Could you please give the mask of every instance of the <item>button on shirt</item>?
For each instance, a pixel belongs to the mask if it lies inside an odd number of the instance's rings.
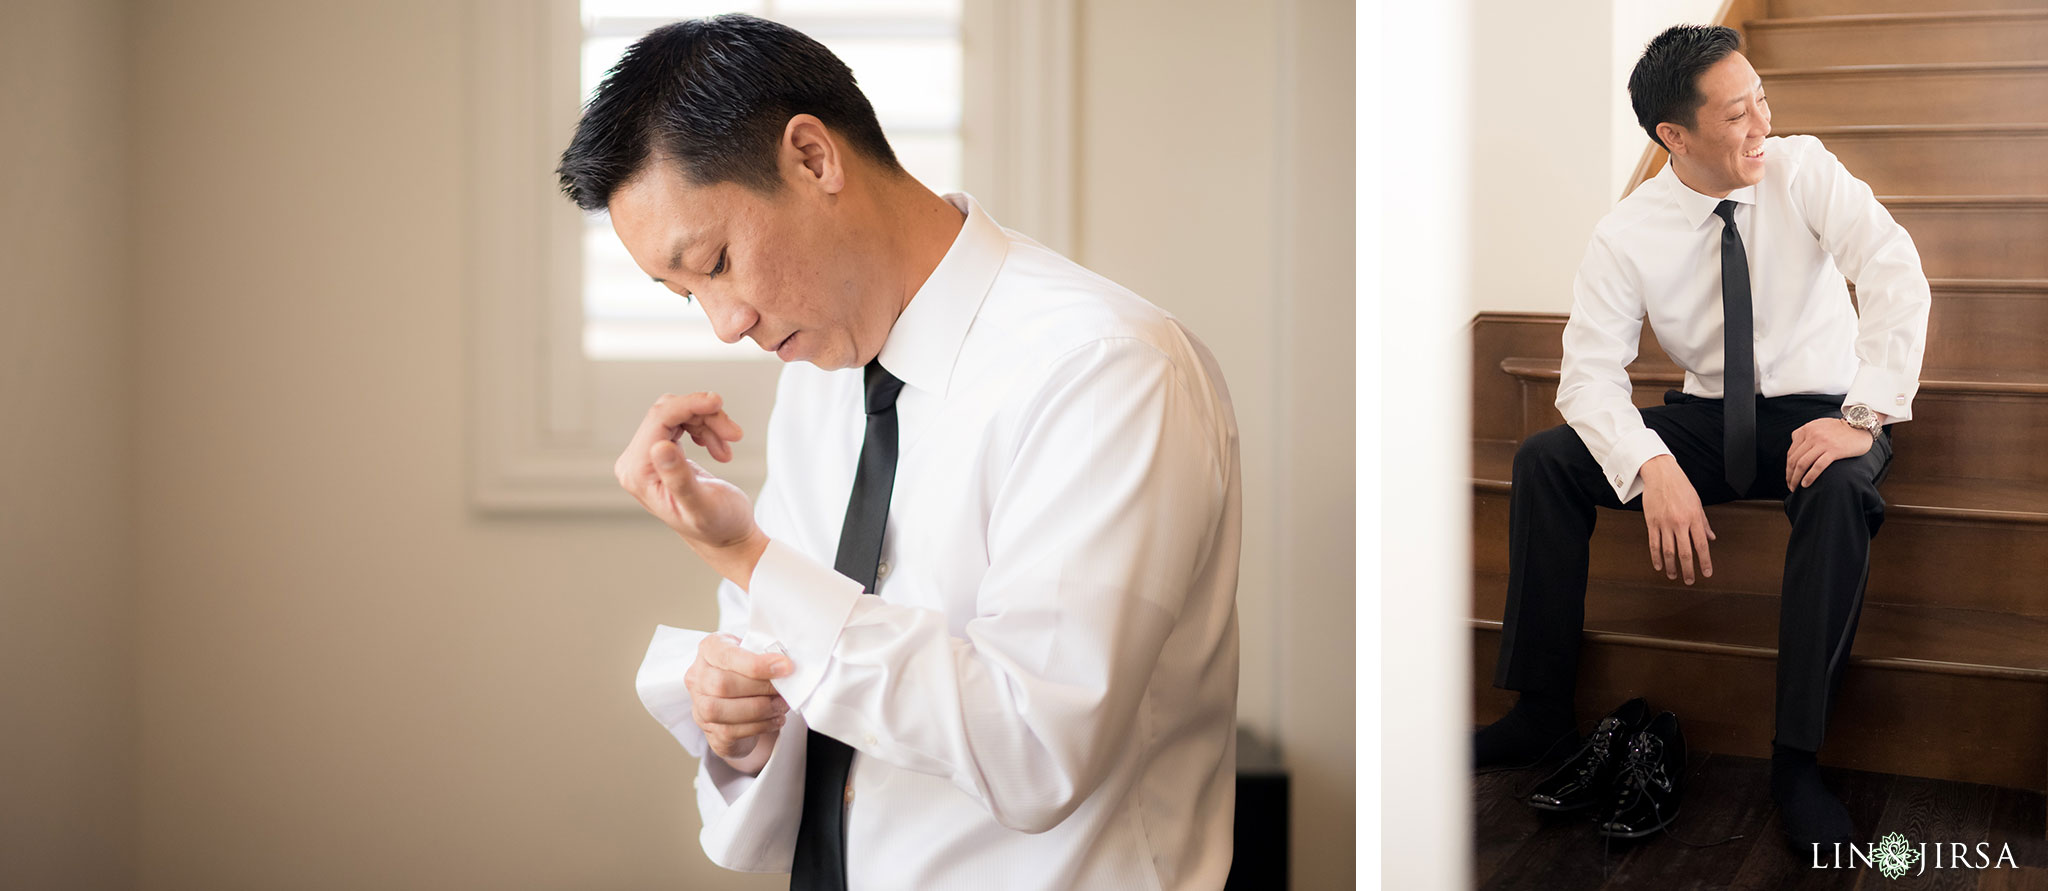
[[[772,682],[793,709],[760,776],[745,777],[705,751],[680,681],[695,647],[657,637],[639,678],[643,701],[702,762],[696,783],[707,855],[731,870],[787,872],[799,827],[807,726],[856,749],[846,794],[848,870],[852,888],[1220,888],[1231,862],[1238,638],[1234,600],[1241,534],[1237,434],[1223,377],[1212,354],[1170,314],[990,219],[969,197],[946,196],[968,216],[955,242],[892,328],[878,358],[905,385],[898,400],[900,455],[874,597],[831,567],[863,437],[862,368],[829,372],[794,362],[783,369],[767,433],[768,475],[755,512],[771,541],[745,592],[729,582],[719,587],[720,627],[752,651],[786,653],[794,673]]]
[[[1845,404],[1866,404],[1895,422],[1911,419],[1924,347],[1931,293],[1913,242],[1863,182],[1851,175],[1817,138],[1805,135],[1766,139],[1762,182],[1727,194],[1749,262],[1754,320],[1756,379],[1761,395],[1846,394]],[[1720,256],[1722,222],[1713,211],[1721,200],[1686,187],[1669,164],[1615,206],[1596,227],[1575,280],[1573,308],[1565,332],[1557,407],[1601,465],[1618,498],[1627,503],[1641,492],[1640,466],[1670,451],[1634,407],[1626,367],[1637,355],[1641,325],[1646,318],[1666,352],[1685,372],[1683,392],[1705,398],[1722,399],[1725,343]],[[1857,283],[1857,304],[1851,305],[1844,276]]]

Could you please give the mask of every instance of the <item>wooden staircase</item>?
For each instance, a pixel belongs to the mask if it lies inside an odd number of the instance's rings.
[[[1934,295],[1916,419],[1893,428],[1897,454],[1885,485],[1887,521],[1874,543],[1871,575],[1852,660],[1821,758],[1828,765],[2048,791],[2048,345],[2048,14],[2048,0],[1733,0],[1725,23],[1738,27],[1771,99],[1774,135],[1815,134],[1874,191],[1916,241]],[[1650,570],[1640,515],[1602,511],[1594,537],[1578,700],[1586,722],[1637,694],[1682,716],[1689,745],[1704,750],[1767,758],[1771,739],[1778,593],[1789,526],[1779,502],[1747,501],[1710,508],[1716,575],[1689,588]],[[1483,724],[1504,714],[1514,695],[1491,687],[1504,611],[1510,465],[1521,438],[1562,422],[1555,408],[1563,314],[1482,313],[1474,323],[1474,717]],[[1653,405],[1682,378],[1646,329],[1641,357],[1630,369],[1638,405]],[[1638,173],[1638,183],[1662,165],[1661,153],[1651,153]]]

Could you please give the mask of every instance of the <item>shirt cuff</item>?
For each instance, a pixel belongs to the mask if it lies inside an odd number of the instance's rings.
[[[649,713],[673,735],[693,757],[705,758],[709,742],[694,721],[690,695],[684,681],[686,672],[694,662],[699,646],[709,632],[690,630],[658,625],[636,678],[636,687],[639,697]]]
[[[1639,472],[1643,464],[1657,456],[1673,454],[1655,430],[1644,428],[1629,433],[1619,440],[1601,462],[1604,475],[1621,503],[1625,505],[1639,496],[1643,487]]]
[[[748,872],[789,872],[800,823],[806,768],[806,728],[800,716],[792,712],[759,776],[750,778],[723,764],[715,755],[704,760],[694,782],[703,826],[698,836],[708,859],[725,869]]]
[[[757,652],[779,652],[791,660],[791,674],[770,681],[794,711],[801,711],[824,675],[839,634],[863,591],[861,584],[821,564],[799,551],[772,538],[755,568],[749,584],[749,629],[741,647]]]
[[[1917,395],[1918,381],[1887,369],[1871,365],[1863,365],[1859,369],[1843,405],[1862,404],[1887,417],[1887,423],[1910,420],[1913,399]]]

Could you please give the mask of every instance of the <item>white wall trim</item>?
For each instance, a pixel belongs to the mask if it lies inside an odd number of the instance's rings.
[[[962,174],[966,189],[1003,225],[1025,233],[1051,249],[1071,256],[1079,242],[1076,229],[1078,24],[1076,0],[964,0],[962,30],[965,85],[962,136],[964,151]]]
[[[754,417],[732,463],[712,469],[744,489],[757,490],[765,474],[765,422],[777,367],[757,362],[589,361],[582,353],[580,211],[557,192],[554,169],[580,114],[577,71],[581,29],[575,0],[473,0],[469,5],[469,293],[469,490],[472,507],[483,512],[637,513],[640,509],[616,484],[610,470],[641,412],[662,392],[718,391],[732,410],[749,406]],[[1074,245],[1076,0],[965,0],[962,17],[964,55],[963,180],[997,219],[1064,253]]]

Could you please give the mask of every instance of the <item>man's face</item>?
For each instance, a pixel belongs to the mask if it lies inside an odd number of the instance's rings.
[[[860,250],[849,236],[850,222],[814,180],[792,175],[774,195],[764,195],[733,182],[701,187],[690,182],[673,163],[654,160],[616,191],[608,207],[615,232],[640,269],[675,293],[697,299],[721,341],[734,344],[744,335],[785,362],[806,360],[825,370],[856,367],[877,354],[895,318],[884,294],[878,294],[874,252]]]
[[[1761,82],[1747,59],[1739,53],[1731,53],[1701,74],[1698,85],[1704,99],[1691,128],[1665,123],[1677,133],[1664,138],[1689,185],[1704,194],[1719,195],[1760,182],[1764,174],[1763,139],[1770,134],[1770,112]]]

